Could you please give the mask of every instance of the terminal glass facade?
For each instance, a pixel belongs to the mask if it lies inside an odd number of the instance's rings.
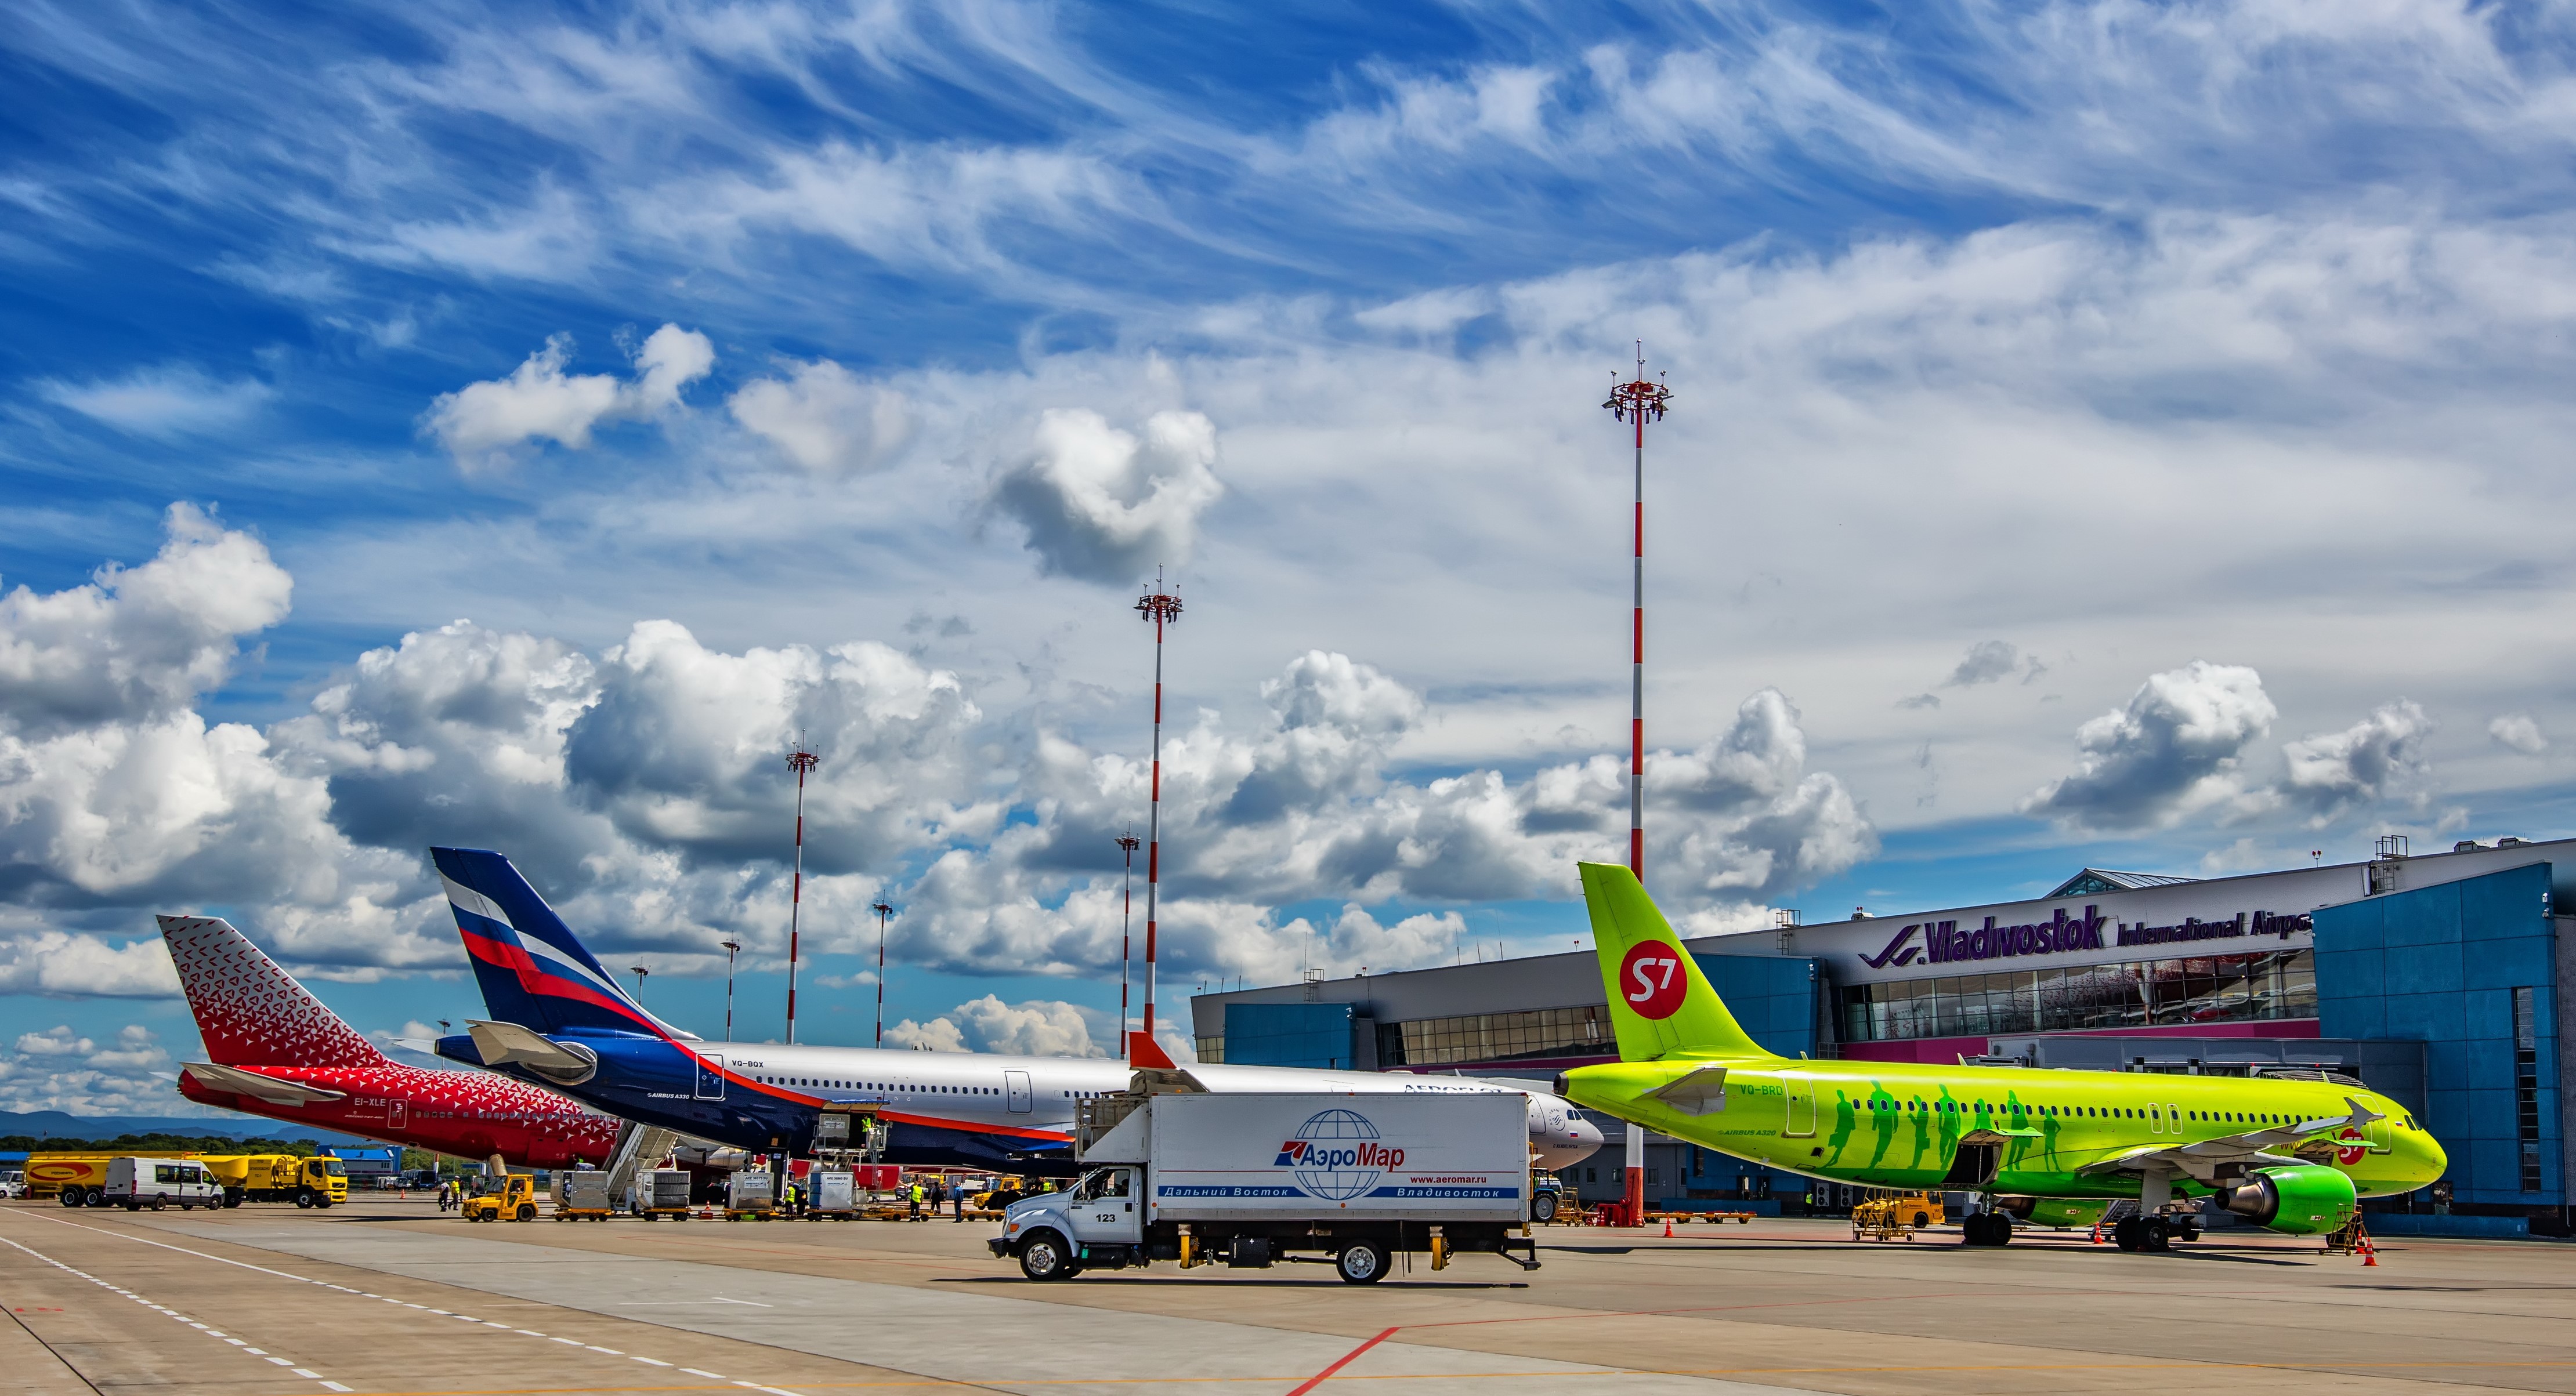
[[[2144,960],[2053,969],[2003,971],[1851,986],[1839,991],[1840,1026],[1846,1042],[2313,1018],[2319,1013],[2312,953],[2299,949],[2232,955]]]
[[[1614,1037],[1599,1005],[1421,1019],[1394,1025],[1381,1033],[1380,1063],[1382,1067],[1440,1065],[1611,1051]]]

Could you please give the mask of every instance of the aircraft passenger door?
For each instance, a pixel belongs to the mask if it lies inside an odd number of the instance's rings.
[[[1803,1073],[1784,1073],[1782,1080],[1785,1099],[1784,1119],[1781,1132],[1784,1137],[1812,1137],[1815,1132],[1815,1110],[1813,1080]]]
[[[716,1054],[706,1054],[696,1058],[693,1095],[695,1099],[719,1101],[725,1099],[725,1079],[723,1073],[723,1058]]]
[[[1030,1074],[1023,1070],[1005,1070],[1007,1111],[1014,1113],[1031,1113],[1033,1109],[1033,1095]]]
[[[388,1127],[398,1131],[407,1127],[407,1102],[400,1099],[392,1099],[388,1105]]]

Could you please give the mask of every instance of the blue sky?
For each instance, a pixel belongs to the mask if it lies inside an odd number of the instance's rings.
[[[827,1036],[866,1037],[874,899],[899,904],[889,1014],[922,1041],[1076,1051],[1115,1015],[1115,833],[1142,818],[1146,639],[1126,607],[1160,565],[1190,603],[1172,644],[1171,981],[1417,964],[1580,934],[1570,864],[1621,842],[1627,458],[1598,396],[1639,338],[1678,396],[1650,452],[1650,883],[1698,930],[2035,892],[2087,862],[2191,874],[2357,855],[2383,830],[2427,840],[2568,832],[2571,570],[2554,531],[2575,298],[2567,23],[2546,5],[2032,4],[1313,6],[24,7],[0,46],[0,318],[0,1003],[34,1034],[0,1065],[0,1104],[162,1109],[149,1061],[195,1045],[148,934],[155,909],[231,915],[372,1032],[474,1011],[421,849],[441,840],[501,848],[684,1022],[721,1014],[721,938],[746,940],[745,1004],[780,999],[788,740],[818,745],[807,916]]]

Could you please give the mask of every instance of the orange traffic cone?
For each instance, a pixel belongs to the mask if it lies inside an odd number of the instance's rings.
[[[2377,1266],[2375,1247],[2366,1235],[2361,1238],[2361,1248],[2364,1259],[2363,1264],[2365,1268]]]
[[[1671,1219],[1668,1216],[1665,1220],[1663,1234],[1664,1238],[1669,1239],[1674,1236]]]
[[[2098,1245],[2103,1243],[2100,1224],[2098,1222],[2092,1227],[2091,1238],[2091,1244]]]

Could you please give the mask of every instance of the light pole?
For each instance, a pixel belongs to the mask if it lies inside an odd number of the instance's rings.
[[[1119,1041],[1123,1049],[1127,1037],[1129,1016],[1130,969],[1132,960],[1130,934],[1132,919],[1133,854],[1141,844],[1130,831],[1115,840],[1125,855],[1125,885],[1122,908],[1121,1025]]]
[[[889,903],[881,900],[872,904],[871,908],[880,917],[880,939],[877,963],[875,1046],[882,1047],[886,957],[886,932],[887,922],[894,910]]]
[[[1633,525],[1631,812],[1629,867],[1642,885],[1644,844],[1642,824],[1644,727],[1643,714],[1643,549],[1644,545],[1643,448],[1646,423],[1664,418],[1671,395],[1661,381],[1645,379],[1642,342],[1638,343],[1635,379],[1621,383],[1613,372],[1613,388],[1603,406],[1634,427],[1634,502]],[[1623,1225],[1643,1226],[1644,1164],[1644,1129],[1632,1121],[1625,1131],[1624,1160]]]
[[[725,1028],[725,1040],[730,1043],[733,1039],[734,1023],[734,981],[736,960],[741,946],[739,942],[729,939],[720,943],[728,953],[728,967]]]
[[[637,1002],[640,1006],[645,977],[650,973],[647,967],[639,964],[630,967],[632,973],[636,976],[638,987],[636,993]]]
[[[1181,598],[1166,591],[1159,574],[1153,590],[1140,597],[1134,609],[1155,626],[1155,678],[1152,735],[1152,760],[1149,804],[1147,940],[1145,962],[1146,981],[1140,1030],[1150,1043],[1153,1039],[1157,962],[1157,906],[1159,871],[1160,729],[1162,717],[1162,679],[1164,638],[1168,626],[1176,622],[1183,610]],[[1128,1043],[1122,1041],[1122,1055],[1127,1055]]]
[[[792,1046],[796,1040],[796,993],[799,962],[799,922],[801,907],[802,803],[807,773],[818,764],[819,758],[799,743],[785,759],[796,773],[797,783],[795,825],[795,858],[791,900],[791,933],[789,978],[787,994],[786,1041]]]
[[[1650,420],[1662,420],[1672,395],[1660,381],[1645,379],[1642,342],[1638,343],[1637,378],[1625,383],[1614,382],[1610,397],[1603,404],[1618,420],[1634,423],[1634,491],[1633,529],[1631,822],[1629,865],[1642,884],[1643,865],[1642,796],[1644,729],[1642,701],[1643,687],[1643,555],[1644,533],[1643,484],[1643,448],[1645,425]]]

